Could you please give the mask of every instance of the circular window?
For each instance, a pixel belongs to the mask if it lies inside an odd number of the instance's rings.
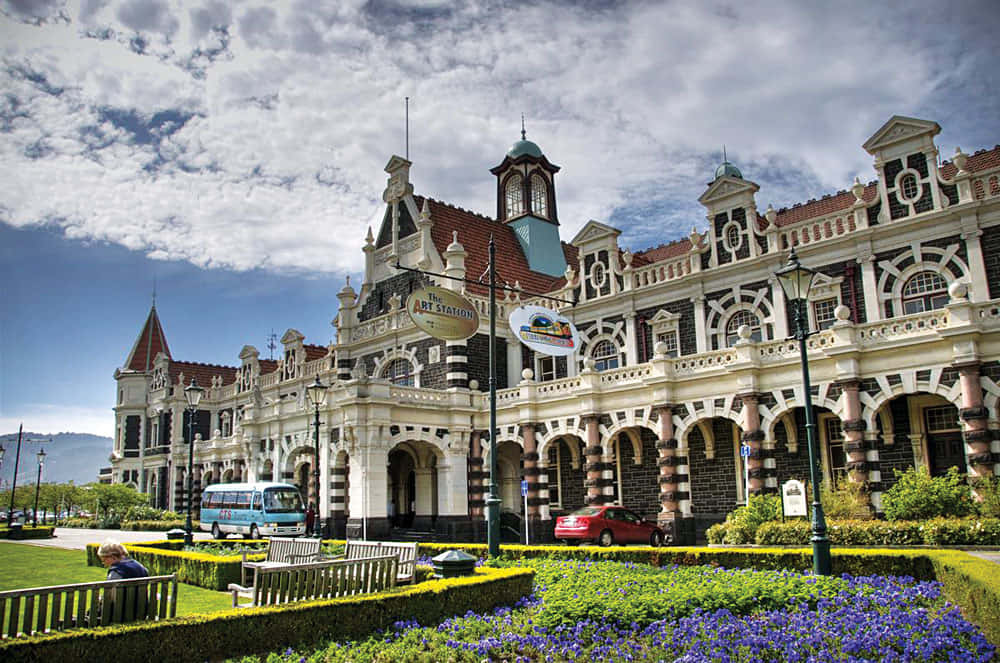
[[[600,262],[595,262],[591,269],[591,281],[594,286],[598,288],[602,287],[604,285],[606,278],[606,273],[604,265]]]
[[[730,251],[735,251],[739,249],[742,243],[742,229],[737,223],[731,222],[724,228],[723,235],[725,248]]]
[[[920,192],[919,182],[916,175],[912,172],[905,172],[900,175],[897,187],[899,196],[902,201],[909,203],[915,202],[919,198]]]

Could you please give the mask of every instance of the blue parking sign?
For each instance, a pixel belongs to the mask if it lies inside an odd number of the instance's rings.
[[[740,453],[743,458],[749,458],[751,454],[751,447],[748,445],[741,445]]]
[[[521,495],[523,496],[527,496],[528,490],[528,484],[527,480],[522,480],[521,483]]]

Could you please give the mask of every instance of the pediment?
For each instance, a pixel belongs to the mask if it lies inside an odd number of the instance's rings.
[[[298,343],[304,340],[305,336],[293,328],[289,328],[281,338],[281,343],[286,346]]]
[[[239,354],[239,358],[244,361],[250,359],[254,359],[259,357],[259,352],[254,346],[250,345],[244,345]]]
[[[575,246],[579,246],[601,240],[610,240],[616,244],[617,238],[621,233],[621,231],[608,225],[600,223],[594,220],[590,220],[577,234],[570,243]]]
[[[407,168],[412,166],[412,162],[397,155],[393,155],[385,167],[384,171],[391,174],[394,172],[402,168]]]
[[[710,202],[738,195],[744,194],[752,196],[759,190],[759,186],[751,181],[740,178],[729,176],[724,176],[717,179],[709,185],[708,189],[699,197],[699,201],[705,206]]]
[[[879,151],[889,146],[926,134],[937,135],[942,128],[935,122],[897,115],[895,115],[889,120],[863,144],[863,148],[869,153],[874,155]]]

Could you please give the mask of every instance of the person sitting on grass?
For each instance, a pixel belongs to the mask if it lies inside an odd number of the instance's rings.
[[[104,566],[108,568],[107,580],[115,580],[148,577],[150,573],[142,564],[130,558],[126,550],[122,544],[109,538],[100,547],[97,554]]]

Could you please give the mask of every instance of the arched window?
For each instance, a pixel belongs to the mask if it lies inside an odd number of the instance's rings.
[[[762,341],[762,332],[760,322],[756,315],[751,311],[743,309],[736,312],[729,320],[726,327],[726,342],[727,346],[734,346],[739,339],[738,333],[739,327],[745,324],[749,326],[751,330],[751,339],[756,342]]]
[[[540,174],[536,173],[530,177],[531,191],[531,212],[537,216],[548,218],[547,205],[547,187],[545,179]]]
[[[595,362],[595,370],[600,371],[611,369],[618,368],[620,364],[620,358],[617,346],[611,340],[601,340],[595,345],[591,355]]]
[[[382,370],[382,377],[397,385],[411,386],[415,386],[415,379],[411,370],[411,366],[409,361],[405,359],[394,359]]]
[[[514,173],[508,180],[505,187],[506,215],[508,219],[524,213],[525,209],[525,205],[523,187],[523,179],[520,174]]]
[[[946,305],[949,300],[946,281],[939,274],[929,271],[922,271],[911,277],[904,286],[902,292],[904,314],[909,314],[938,309]]]

